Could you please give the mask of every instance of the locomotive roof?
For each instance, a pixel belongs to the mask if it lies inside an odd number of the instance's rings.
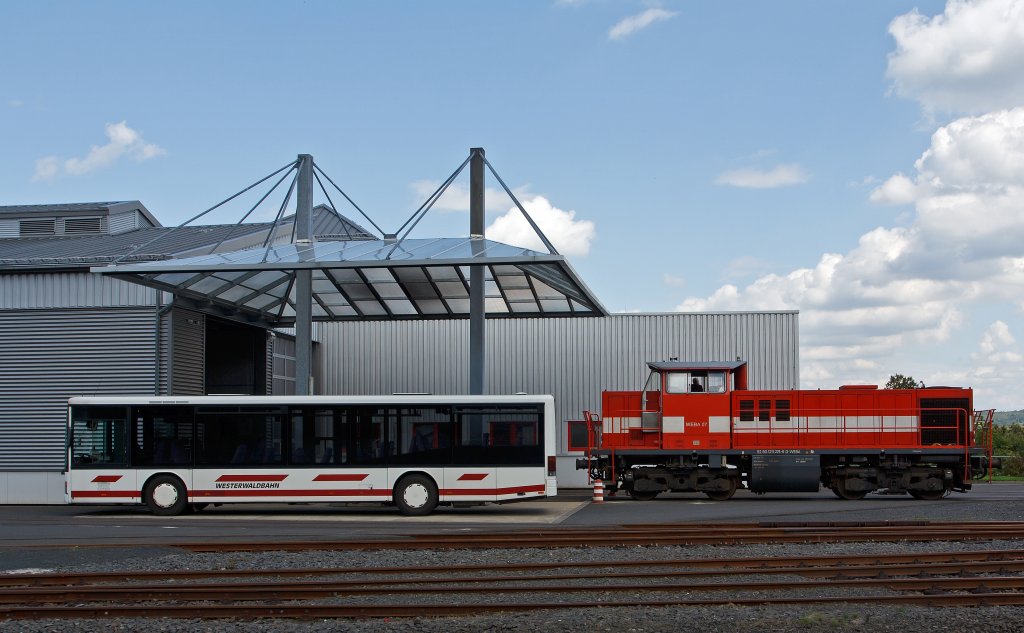
[[[734,370],[747,364],[746,361],[711,361],[697,362],[675,361],[668,361],[648,362],[648,366],[653,370],[660,371],[703,370]]]

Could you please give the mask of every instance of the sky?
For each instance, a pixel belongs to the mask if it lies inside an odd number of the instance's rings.
[[[302,2],[0,2],[0,205],[139,200],[166,226],[179,225],[306,152],[385,232],[395,232],[476,147],[610,312],[800,310],[801,388],[878,383],[899,372],[930,385],[973,386],[976,408],[1024,409],[1024,71],[1024,0],[923,1],[913,2],[543,0],[379,3],[306,0]],[[468,169],[415,228],[412,237],[468,235]],[[487,238],[543,250],[495,178],[487,174]],[[200,219],[204,223],[236,222],[269,187],[269,183]],[[283,202],[286,182],[251,217],[269,220]],[[367,227],[369,222],[333,194],[340,211]]]

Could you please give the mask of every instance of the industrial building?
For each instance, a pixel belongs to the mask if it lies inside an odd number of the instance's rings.
[[[66,399],[76,395],[192,395],[209,393],[286,394],[295,392],[295,344],[292,330],[270,327],[248,315],[227,313],[205,302],[90,271],[115,261],[158,262],[247,249],[290,239],[292,216],[275,223],[165,227],[138,201],[0,207],[0,503],[62,503]],[[560,422],[579,419],[584,409],[599,406],[601,389],[637,389],[646,374],[645,362],[675,357],[697,360],[745,359],[749,364],[751,388],[793,389],[799,382],[798,313],[791,311],[772,312],[635,314],[487,319],[485,393],[553,393]],[[347,320],[314,323],[313,394],[464,393],[469,382],[469,321],[464,319]],[[314,243],[379,239],[368,231],[324,205],[312,210]],[[567,425],[559,438],[559,484],[568,487],[585,484],[584,474],[574,470]]]

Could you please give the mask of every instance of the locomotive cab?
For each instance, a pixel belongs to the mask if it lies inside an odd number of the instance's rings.
[[[730,393],[738,389],[746,389],[746,364],[742,362],[728,363],[684,363],[672,362],[649,362],[650,373],[643,394],[641,417],[644,429],[655,429],[661,433],[661,447],[667,449],[687,449],[700,450],[729,447],[730,429]]]

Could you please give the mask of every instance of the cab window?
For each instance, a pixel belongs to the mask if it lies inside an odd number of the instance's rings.
[[[710,393],[724,393],[726,390],[726,376],[725,372],[709,372],[707,378],[707,391]]]
[[[674,372],[665,374],[665,392],[674,394],[681,393],[688,393],[689,375],[687,372]]]

